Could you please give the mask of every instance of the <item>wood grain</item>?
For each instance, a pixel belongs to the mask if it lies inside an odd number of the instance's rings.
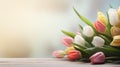
[[[107,64],[95,65],[91,65],[90,63],[76,62],[69,61],[65,59],[61,59],[51,58],[0,58],[0,67],[120,67],[120,65],[111,64]]]

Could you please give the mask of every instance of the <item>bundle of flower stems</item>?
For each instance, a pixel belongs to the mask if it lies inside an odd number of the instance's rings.
[[[62,31],[62,32],[67,35],[62,38],[62,42],[66,47],[66,49],[64,50],[58,50],[53,52],[53,56],[58,58],[62,58],[65,57],[72,61],[76,61],[91,62],[91,64],[101,64],[106,62],[113,63],[120,63],[120,7],[116,9],[112,8],[110,8],[106,13],[106,15],[99,11],[97,14],[98,15],[95,22],[94,23],[89,20],[80,14],[78,12],[75,8],[73,8],[78,17],[85,23],[86,23],[86,26],[79,25],[80,30],[76,33],[71,32],[63,30]]]

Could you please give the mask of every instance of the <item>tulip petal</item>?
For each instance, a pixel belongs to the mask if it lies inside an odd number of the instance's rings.
[[[68,52],[68,56],[67,56],[69,60],[73,60],[72,61],[79,59],[81,57],[81,53],[79,51],[75,50],[72,50]]]
[[[62,38],[62,42],[65,46],[69,47],[72,46],[73,38],[67,36]]]
[[[113,40],[110,45],[115,46],[120,46],[120,35],[116,35],[118,36],[115,36],[114,35]]]
[[[62,58],[66,55],[65,54],[63,50],[58,50],[53,52],[53,56],[57,58]]]
[[[119,7],[117,13],[118,11],[119,20],[120,18],[120,7]]]
[[[85,41],[83,37],[79,35],[76,35],[74,39],[74,43],[78,44],[82,46],[85,46]]]
[[[112,25],[118,25],[120,22],[118,14],[116,10],[117,9],[111,9],[113,8],[109,9],[108,13],[111,26]]]
[[[100,38],[102,37],[96,36],[93,38],[92,44],[96,47],[102,47],[103,46],[105,42],[104,39]]]
[[[120,35],[120,28],[115,26],[114,25],[111,29],[111,32],[112,36]]]
[[[105,56],[103,52],[98,52],[94,54],[90,57],[90,59],[92,64],[100,64],[105,62]]]
[[[67,47],[65,51],[66,53],[67,55],[69,51],[74,50],[76,49],[72,46],[73,47]]]
[[[99,20],[105,25],[107,25],[107,20],[103,13],[102,12],[98,12],[98,20]]]
[[[97,20],[94,24],[94,26],[97,31],[101,33],[105,33],[106,29],[105,25],[101,23],[102,22]]]
[[[88,37],[92,37],[94,35],[94,31],[93,31],[92,27],[88,26],[85,26],[83,29],[83,34]]]

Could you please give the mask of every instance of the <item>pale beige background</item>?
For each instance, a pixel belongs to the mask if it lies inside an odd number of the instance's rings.
[[[68,30],[76,32],[78,31],[77,26],[78,23],[81,22],[78,18],[73,11],[72,7],[74,6],[80,12],[87,17],[94,21],[96,16],[96,11],[97,13],[98,9],[103,10],[105,13],[104,9],[107,9],[109,3],[118,3],[114,5],[116,6],[120,5],[119,0],[109,2],[108,0],[0,0],[0,57],[51,57],[52,50],[53,51],[57,49],[62,49],[66,48],[61,44],[60,38],[61,39],[63,35],[60,31],[62,29]]]

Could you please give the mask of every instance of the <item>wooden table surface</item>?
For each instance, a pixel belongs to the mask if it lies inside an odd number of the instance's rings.
[[[89,63],[76,62],[72,62],[65,59],[61,59],[51,58],[0,58],[0,67],[84,67],[82,66],[87,67],[120,67],[120,65],[110,64],[106,64],[96,65],[92,65]]]

